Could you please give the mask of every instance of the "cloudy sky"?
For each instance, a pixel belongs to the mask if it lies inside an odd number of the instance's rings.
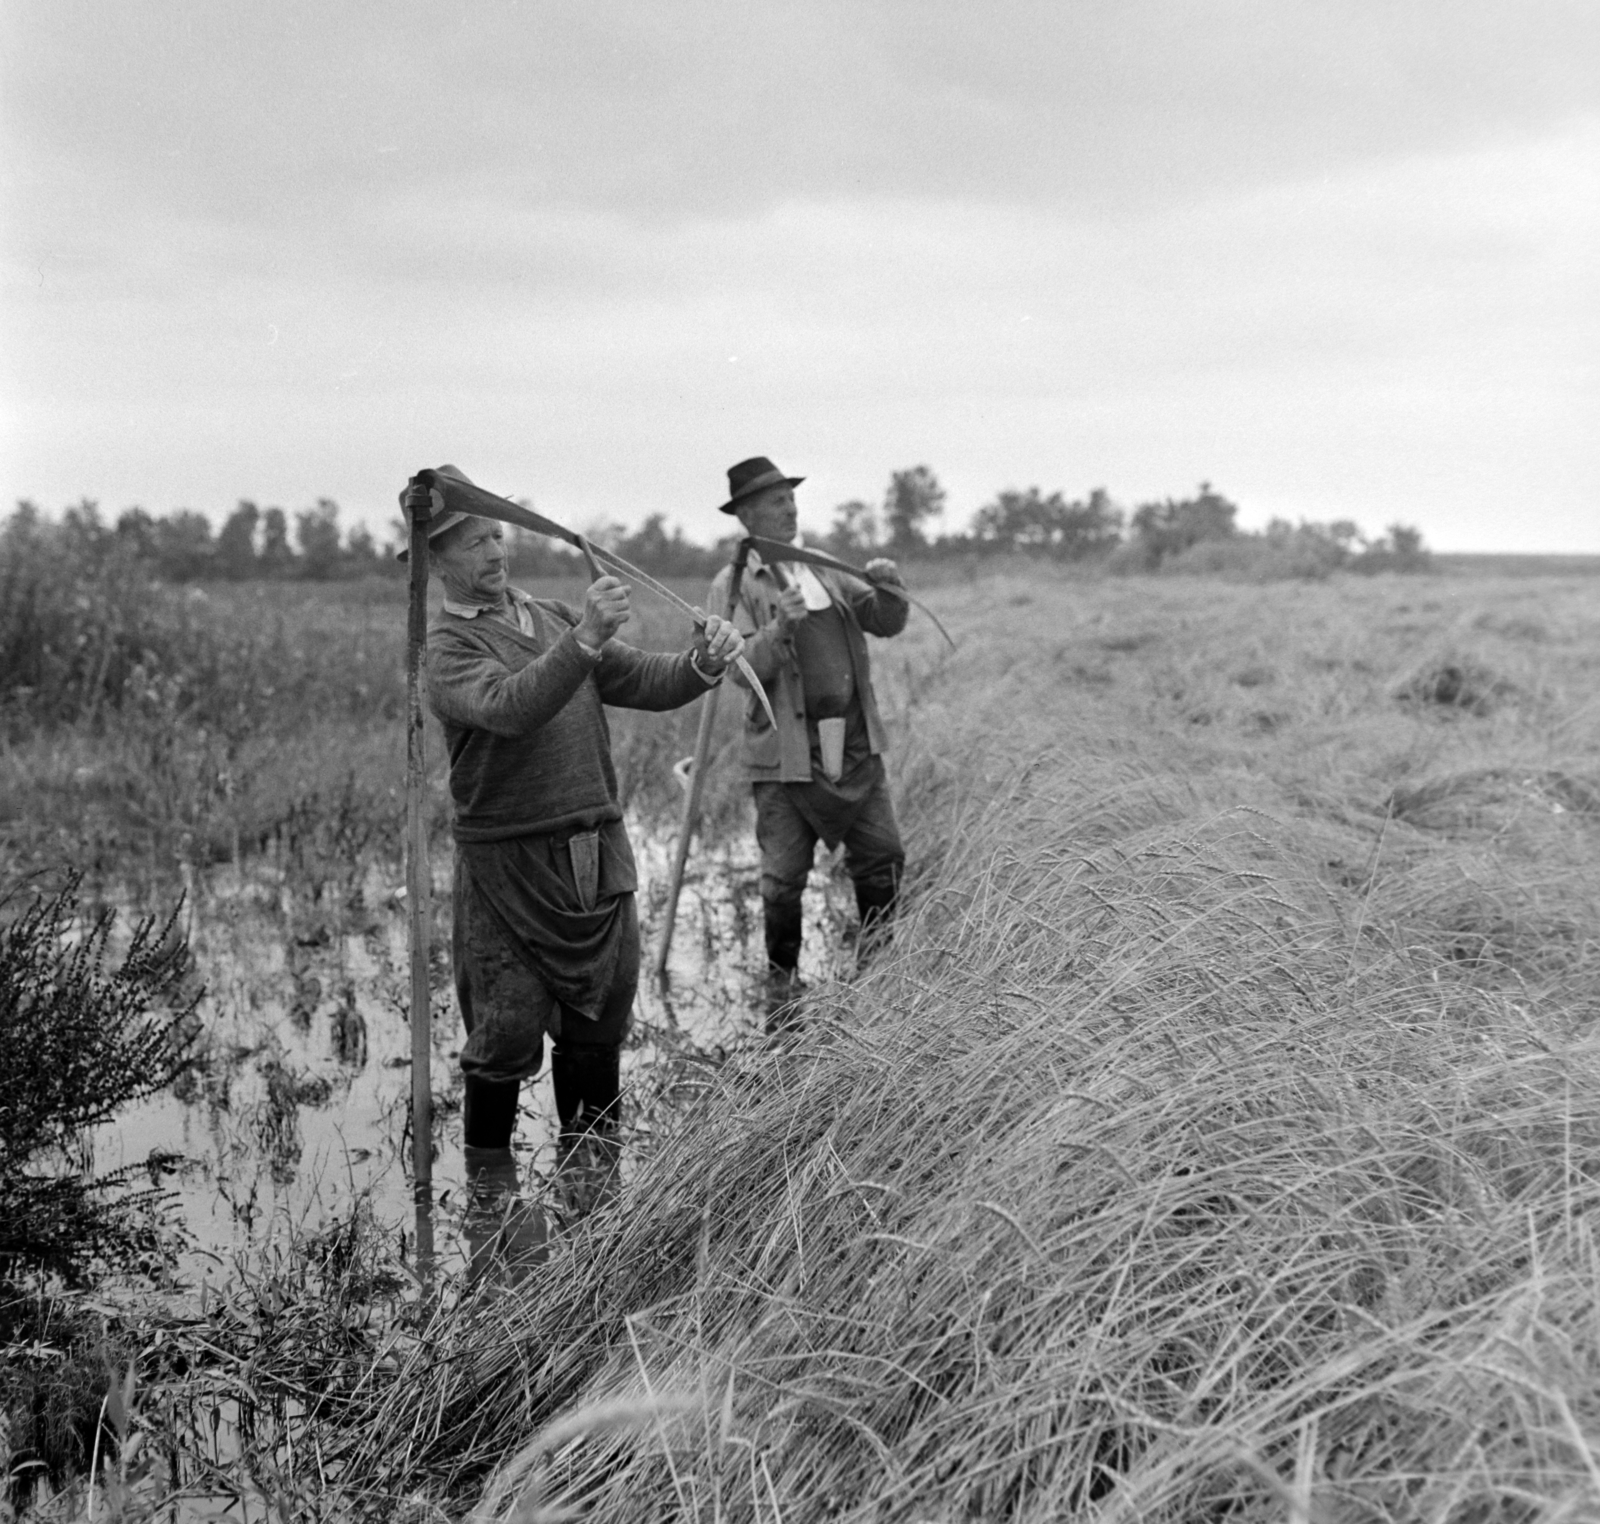
[[[951,528],[1007,485],[1082,494],[1101,484],[1126,505],[1214,482],[1254,525],[1272,516],[1416,522],[1440,549],[1600,550],[1600,7],[1591,0],[444,0],[137,0],[5,0],[0,6],[3,298],[0,302],[0,493],[55,509],[80,498],[223,515],[240,496],[297,509],[325,495],[380,528],[411,470],[451,459],[486,485],[585,526],[663,512],[698,540],[718,533],[726,466],[757,452],[804,476],[802,522],[821,529],[845,498],[880,498],[891,470],[926,462],[949,490]]]

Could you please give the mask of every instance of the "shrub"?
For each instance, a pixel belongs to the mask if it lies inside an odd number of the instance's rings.
[[[58,892],[20,904],[15,890],[0,906],[16,912],[0,932],[0,1109],[0,1344],[0,1408],[13,1452],[53,1479],[85,1464],[108,1360],[122,1355],[116,1334],[73,1294],[104,1274],[155,1276],[169,1264],[173,1238],[164,1217],[160,1177],[178,1163],[174,1156],[153,1154],[145,1163],[96,1174],[85,1139],[89,1129],[171,1082],[187,1062],[193,997],[185,998],[190,955],[172,920],[142,920],[115,966],[107,967],[112,914],[82,924],[74,879]]]

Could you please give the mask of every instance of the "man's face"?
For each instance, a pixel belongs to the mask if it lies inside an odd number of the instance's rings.
[[[495,520],[470,518],[444,536],[444,547],[431,550],[432,564],[449,596],[455,601],[485,604],[499,602],[507,582],[503,526]]]
[[[797,509],[792,488],[785,484],[768,488],[737,507],[736,512],[747,533],[788,543],[794,541],[797,530]]]

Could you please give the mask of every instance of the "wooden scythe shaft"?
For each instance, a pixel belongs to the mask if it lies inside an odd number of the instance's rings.
[[[410,570],[407,636],[406,873],[410,950],[410,1005],[414,1205],[416,1210],[416,1270],[425,1285],[431,1280],[433,1261],[433,1228],[431,1210],[432,1119],[431,1114],[431,1007],[429,982],[431,891],[426,824],[425,737],[422,688],[427,623],[428,519],[418,515],[410,526]]]
[[[691,839],[697,822],[704,790],[721,688],[720,684],[705,694],[676,847],[662,933],[655,968],[657,983],[665,983],[671,943]],[[748,540],[741,540],[733,565],[724,617],[731,621],[736,611],[749,550]]]

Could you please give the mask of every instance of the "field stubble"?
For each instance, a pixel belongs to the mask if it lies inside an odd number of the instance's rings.
[[[625,1206],[571,1240],[521,1299],[461,1304],[390,1350],[317,1430],[335,1509],[414,1517],[543,1518],[574,1498],[605,1518],[1223,1518],[1577,1518],[1600,1506],[1592,1229],[1600,1139],[1596,1046],[1600,623],[1586,582],[1381,579],[1267,587],[989,578],[932,594],[963,650],[947,657],[924,627],[875,649],[910,857],[911,910],[892,954],[855,982],[817,981],[805,1036],[792,1051],[665,1049]],[[385,823],[355,844],[296,795],[276,818],[304,819],[271,853],[301,851],[300,881],[393,856],[399,741],[356,716],[296,738],[301,764],[323,779],[392,780],[346,814]],[[667,764],[688,749],[694,719],[618,721],[618,758],[639,819],[671,818]],[[83,745],[72,732],[12,746],[11,800],[34,747]],[[206,839],[257,841],[221,810]],[[725,766],[717,822],[743,819]]]

